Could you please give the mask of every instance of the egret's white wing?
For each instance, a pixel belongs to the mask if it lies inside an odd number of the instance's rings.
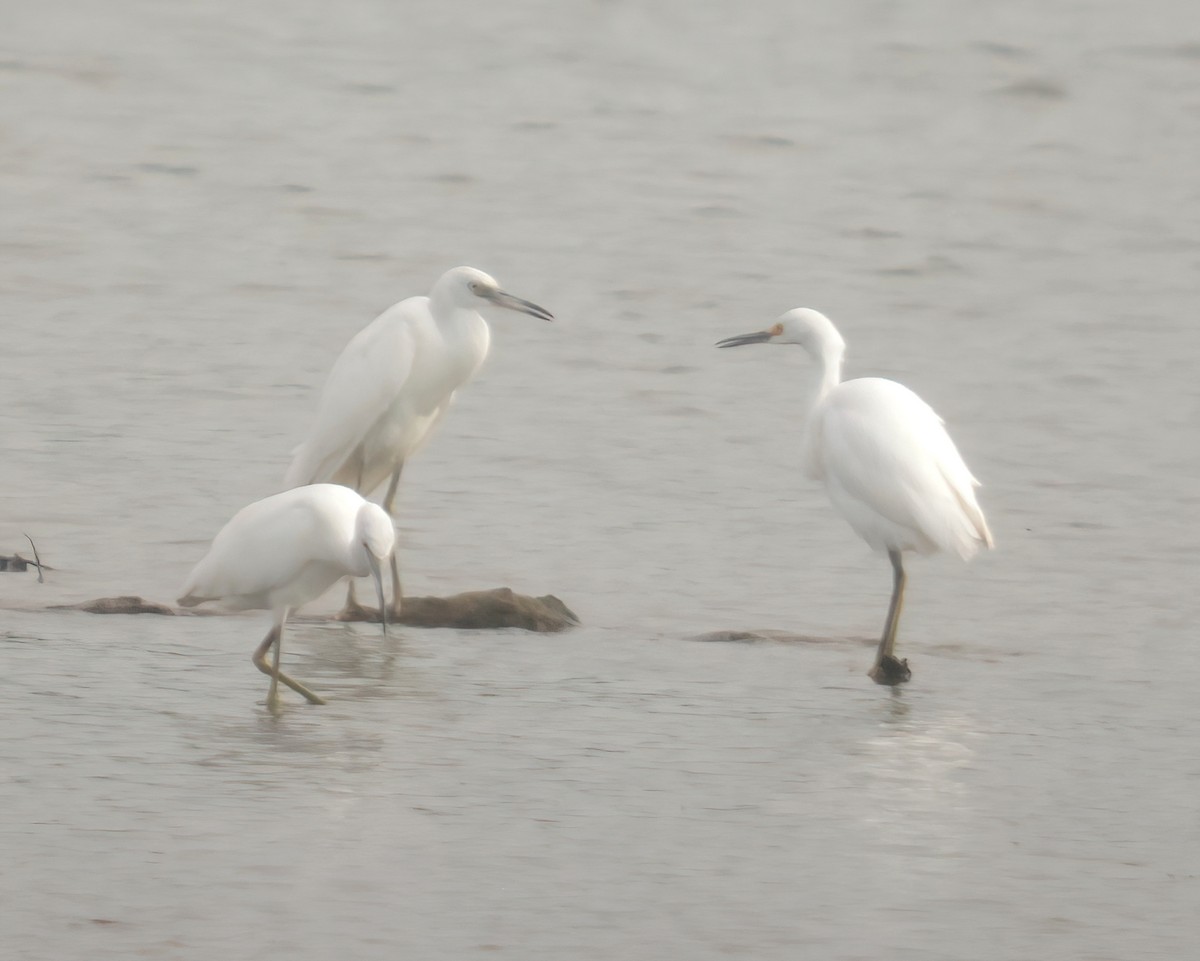
[[[967,558],[983,543],[991,542],[972,489],[977,485],[936,413],[913,392],[891,380],[864,378],[843,383],[832,391],[812,428],[820,432],[812,442],[832,499],[859,534],[878,550],[890,547],[951,550]]]
[[[192,570],[179,601],[186,607],[209,600],[224,599],[231,607],[270,607],[268,594],[299,579],[307,566],[333,564],[344,552],[345,526],[352,523],[361,498],[347,488],[330,485],[293,489],[255,502],[241,509],[217,534],[208,553]]]
[[[285,484],[293,486],[329,481],[355,455],[364,438],[400,392],[411,373],[416,351],[416,339],[411,323],[413,310],[427,302],[426,297],[413,297],[392,306],[351,339],[336,361],[322,390],[314,425],[307,439],[295,449],[293,460],[285,476]]]
[[[317,520],[304,501],[267,499],[253,503],[240,510],[217,534],[208,552],[191,572],[179,602],[187,607],[208,600],[224,599],[234,606],[267,606],[261,601],[271,589],[298,576],[310,555],[308,544],[316,532]]]

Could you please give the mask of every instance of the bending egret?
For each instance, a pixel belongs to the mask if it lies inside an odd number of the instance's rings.
[[[315,424],[307,439],[297,447],[284,481],[291,487],[322,482],[341,483],[367,496],[390,478],[382,507],[393,516],[394,500],[404,463],[425,444],[447,411],[456,391],[472,378],[488,355],[491,331],[478,309],[487,304],[529,314],[549,322],[554,317],[546,309],[502,291],[493,277],[471,267],[457,267],[440,276],[427,297],[411,297],[392,306],[351,339],[334,364],[321,394]],[[396,555],[392,557],[393,614],[399,615],[401,593]],[[343,618],[361,616],[351,580]]]
[[[275,623],[253,655],[253,663],[272,678],[267,703],[273,709],[278,701],[277,686],[280,681],[315,704],[325,703],[321,697],[280,671],[283,626],[292,609],[318,597],[343,577],[373,574],[383,612],[382,563],[394,553],[395,530],[387,513],[344,486],[321,484],[289,490],[250,504],[239,511],[216,536],[209,551],[191,572],[178,603],[187,608],[210,601],[221,601],[233,610],[272,609]],[[268,667],[264,656],[274,644],[274,663]],[[386,616],[381,615],[384,637],[387,633]]]
[[[786,312],[769,330],[722,339],[716,346],[725,348],[759,343],[799,344],[815,359],[821,372],[808,407],[803,454],[806,475],[823,482],[835,508],[873,549],[886,552],[893,568],[893,590],[884,630],[870,675],[877,683],[895,685],[912,677],[906,661],[894,658],[894,647],[906,580],[902,562],[902,551],[951,551],[968,561],[981,546],[993,547],[993,540],[973,490],[980,483],[972,476],[945,429],[941,418],[909,388],[881,377],[840,381],[846,343],[828,318],[814,309],[799,308]]]

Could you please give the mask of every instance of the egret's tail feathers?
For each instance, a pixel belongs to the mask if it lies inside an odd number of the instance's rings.
[[[965,495],[955,488],[955,495],[962,513],[954,534],[954,550],[964,560],[970,560],[982,548],[994,548],[994,540],[983,514],[972,494]]]
[[[994,539],[983,517],[982,512],[980,512],[980,518],[981,526],[978,531],[980,539],[984,547],[989,549],[993,549],[995,545]]]

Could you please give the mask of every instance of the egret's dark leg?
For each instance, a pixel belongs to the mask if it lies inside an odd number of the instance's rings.
[[[303,696],[312,704],[325,704],[325,700],[304,685],[292,679],[280,670],[281,646],[283,623],[286,618],[286,614],[279,620],[268,633],[253,655],[252,660],[258,669],[272,678],[267,700],[267,706],[273,710],[278,706],[277,684],[281,682]],[[274,646],[273,664],[266,663],[266,653]]]
[[[398,547],[393,552],[391,559],[392,603],[390,617],[398,622],[403,604],[403,597],[398,568]],[[400,461],[396,466],[391,478],[382,506],[389,516],[393,516],[394,503],[404,463]]]
[[[399,577],[397,555],[394,550],[391,559],[392,600],[392,604],[390,608],[390,619],[398,623],[403,606],[403,596]]]
[[[906,574],[903,568],[901,552],[892,550],[888,555],[892,565],[894,574],[892,595],[880,649],[880,657],[889,656],[894,656],[895,641],[899,620],[903,605],[903,597],[906,584]]]
[[[868,674],[877,684],[894,685],[910,680],[911,673],[906,660],[899,660],[894,655],[894,647],[899,620],[903,605],[903,598],[906,581],[906,575],[903,568],[901,552],[889,549],[888,555],[893,568],[893,590],[883,633],[878,649],[875,662]]]

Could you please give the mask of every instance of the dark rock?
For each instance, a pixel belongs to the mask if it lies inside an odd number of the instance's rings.
[[[399,623],[410,626],[470,629],[518,628],[538,632],[558,632],[580,624],[579,619],[561,600],[552,595],[537,597],[517,594],[507,587],[492,590],[467,592],[447,597],[405,597]],[[378,611],[366,611],[368,621],[379,621]]]
[[[488,591],[468,592],[444,598],[430,597],[405,599],[400,623],[415,626],[469,628],[517,628],[540,632],[557,632],[579,624],[578,618],[561,600],[552,595],[537,597],[516,594],[507,587]]]
[[[100,598],[72,605],[54,605],[53,609],[77,610],[97,614],[145,614],[174,615],[175,611],[166,605],[148,601],[138,595]]]
[[[468,592],[448,597],[406,597],[399,623],[410,626],[473,629],[517,628],[538,632],[559,632],[579,624],[579,618],[554,595],[535,597],[518,594],[505,587],[491,590]],[[105,597],[70,605],[57,605],[53,609],[77,610],[98,614],[214,614],[218,611],[177,611],[166,605],[146,600],[138,596]],[[379,623],[378,609],[362,608],[354,619]],[[302,620],[327,620],[328,616],[308,617],[301,615]]]

